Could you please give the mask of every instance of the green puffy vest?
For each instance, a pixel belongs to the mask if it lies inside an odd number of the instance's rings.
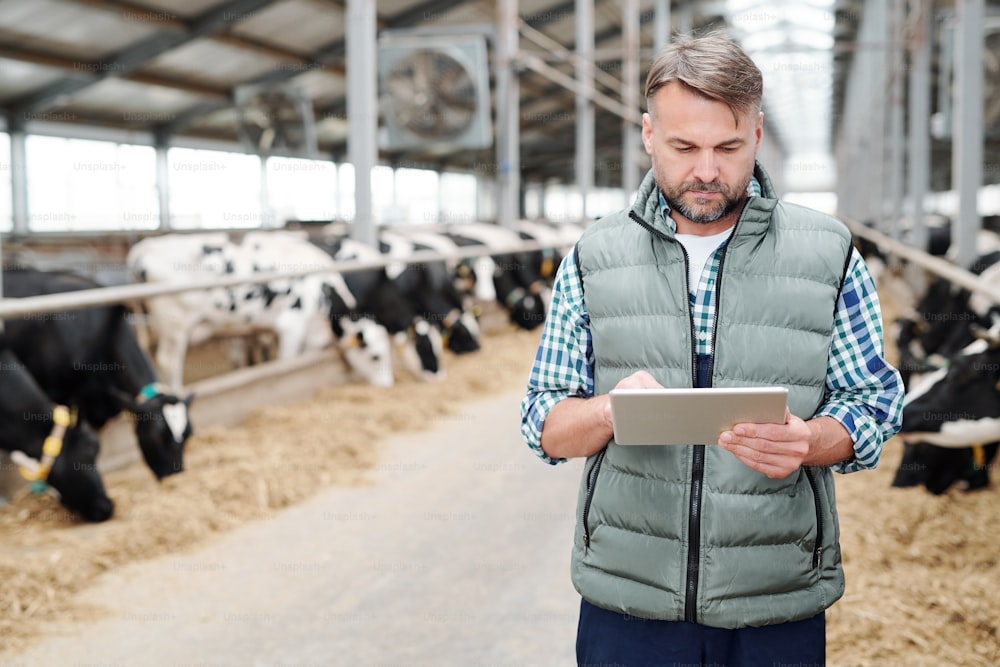
[[[723,628],[769,625],[803,619],[822,612],[843,595],[844,584],[832,472],[826,466],[804,467],[784,479],[771,479],[749,468],[717,445],[621,447],[613,442],[587,460],[580,489],[572,568],[573,584],[584,598],[598,606],[643,618],[687,621]],[[758,165],[755,172],[764,196],[749,199],[730,238],[720,268],[711,386],[787,386],[791,413],[808,420],[822,403],[836,304],[851,245],[849,230],[835,219],[810,209],[778,202],[766,174]],[[652,171],[644,179],[634,209],[606,217],[588,228],[577,245],[578,259],[593,341],[596,395],[608,392],[624,377],[644,368],[666,387],[694,387],[694,351],[684,251],[663,219]]]

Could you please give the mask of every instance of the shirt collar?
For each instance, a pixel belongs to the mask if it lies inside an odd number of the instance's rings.
[[[671,210],[663,195],[662,191],[657,188],[659,199],[659,203],[664,220],[669,229],[676,234],[676,224],[670,216]],[[755,176],[752,176],[747,187],[747,194],[752,197],[757,196],[761,196],[761,187],[759,182]]]

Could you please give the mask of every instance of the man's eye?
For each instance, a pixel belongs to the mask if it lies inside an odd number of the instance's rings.
[[[728,146],[723,146],[718,149],[719,150],[724,153],[733,153],[737,150],[736,147]]]
[[[679,152],[684,153],[690,153],[693,149],[693,147],[678,147],[675,149]]]

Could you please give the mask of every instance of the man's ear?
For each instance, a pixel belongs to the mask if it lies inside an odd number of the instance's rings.
[[[759,149],[761,142],[762,138],[763,120],[764,115],[762,111],[758,113],[755,131],[756,143],[756,148]]]
[[[648,112],[644,112],[642,116],[642,140],[647,154],[652,155],[652,120],[650,115]]]

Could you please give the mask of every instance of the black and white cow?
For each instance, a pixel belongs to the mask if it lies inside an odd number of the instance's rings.
[[[383,253],[401,260],[398,265],[388,265],[386,273],[394,284],[415,304],[424,318],[439,327],[448,349],[457,354],[474,352],[480,349],[480,330],[476,314],[476,304],[469,301],[456,286],[445,260],[416,263],[408,262],[415,252],[446,252],[439,243],[427,244],[392,231],[382,230],[379,236]],[[443,241],[457,247],[451,240],[441,237]]]
[[[483,246],[489,250],[491,259],[484,261],[492,267],[492,283],[496,300],[507,312],[512,323],[524,329],[531,330],[541,326],[545,319],[549,286],[536,267],[538,263],[532,254],[517,250],[523,240],[518,232],[494,224],[480,223],[469,223],[450,226],[445,234],[462,247]],[[469,262],[476,278],[476,285],[487,282],[481,268],[484,262]]]
[[[974,340],[973,327],[989,327],[1000,310],[987,298],[956,286],[943,277],[932,281],[916,304],[914,311],[898,319],[895,324],[897,347],[900,357],[900,369],[907,384],[912,373],[923,373],[942,365],[944,360],[957,352]],[[1000,251],[992,251],[976,258],[969,271],[979,276],[983,284],[1000,286]]]
[[[947,366],[922,377],[908,393],[904,402],[901,435],[906,443],[902,462],[892,486],[911,486],[923,483],[931,493],[941,494],[956,482],[964,482],[970,490],[988,485],[988,466],[997,453],[997,444],[1000,440],[1000,323],[989,330],[974,328],[976,340],[951,357]]]
[[[187,347],[217,336],[247,336],[262,332],[276,332],[280,358],[292,358],[307,349],[321,349],[332,342],[332,333],[349,367],[370,383],[382,387],[393,384],[388,333],[370,318],[357,315],[357,305],[329,256],[308,244],[296,232],[248,232],[239,245],[223,234],[174,234],[144,239],[130,249],[126,263],[134,280],[156,282],[193,282],[228,276],[252,276],[263,272],[318,269],[327,271],[295,279],[279,279],[268,283],[190,291],[146,299],[147,321],[157,336],[156,361],[175,388],[183,384],[183,370]],[[337,294],[348,311],[330,321],[330,297]]]
[[[357,311],[367,315],[386,328],[394,340],[404,367],[419,380],[429,381],[442,379],[444,375],[442,352],[443,346],[440,332],[427,321],[417,306],[383,268],[370,268],[344,272],[344,281],[352,297],[357,303]],[[354,261],[380,261],[384,257],[378,250],[348,237],[327,233],[309,241],[336,262]],[[331,318],[345,307],[342,302],[331,298]]]
[[[127,411],[133,415],[137,440],[145,462],[158,479],[183,471],[183,448],[193,431],[188,412],[193,396],[180,397],[163,387],[150,360],[141,348],[129,323],[127,309],[119,304],[6,319],[0,342],[18,356],[41,387],[54,403],[77,406],[81,420],[99,430],[111,419]],[[45,272],[29,269],[3,272],[4,297],[18,298],[99,288],[96,282],[69,272]]]
[[[99,444],[97,435],[86,422],[72,423],[71,411],[65,406],[57,406],[38,385],[25,366],[8,348],[0,351],[0,449],[9,453],[13,462],[18,464],[26,478],[55,489],[64,507],[90,521],[105,521],[113,515],[114,504],[107,494],[96,465]]]

